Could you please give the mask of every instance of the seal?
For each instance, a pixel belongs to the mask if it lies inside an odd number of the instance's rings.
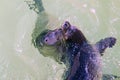
[[[65,21],[65,22],[61,27],[61,28],[49,31],[44,35],[44,37],[41,42],[45,45],[54,47],[61,54],[62,54],[61,60],[68,68],[68,69],[65,73],[65,80],[101,80],[102,76],[102,70],[101,61],[102,63],[101,57],[103,54],[103,53],[108,47],[111,48],[115,45],[116,41],[116,38],[112,37],[109,37],[102,39],[94,44],[90,44],[83,34],[79,29],[72,25],[67,21]]]

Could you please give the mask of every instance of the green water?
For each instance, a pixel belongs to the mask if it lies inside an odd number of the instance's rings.
[[[8,2],[7,0],[1,0],[0,3],[1,7],[0,8],[0,80],[61,80],[61,76],[64,70],[65,70],[65,66],[59,64],[54,60],[48,57],[45,57],[39,53],[39,52],[34,46],[32,43],[33,38],[35,38],[39,33],[40,32],[45,29],[50,29],[59,28],[65,20],[69,20],[72,24],[76,25],[85,35],[88,40],[92,43],[94,43],[101,39],[106,37],[109,36],[113,36],[117,38],[117,42],[115,46],[111,49],[107,49],[104,56],[103,57],[103,73],[108,74],[112,74],[120,76],[120,57],[119,59],[120,54],[119,49],[120,51],[120,30],[119,32],[120,26],[120,0],[73,0],[41,0],[37,0],[35,1],[42,2],[37,6],[37,10],[30,10],[29,7],[24,0],[12,0]],[[42,7],[38,8],[39,5],[42,5]]]

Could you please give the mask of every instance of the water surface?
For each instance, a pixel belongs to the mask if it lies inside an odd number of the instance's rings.
[[[61,80],[61,77],[64,70],[65,70],[65,66],[59,64],[55,61],[49,57],[45,57],[39,53],[39,52],[34,46],[32,43],[32,39],[36,37],[42,30],[46,29],[50,29],[59,28],[61,25],[65,20],[69,20],[72,24],[76,25],[85,35],[88,40],[92,43],[94,43],[99,40],[108,36],[113,36],[117,38],[117,44],[111,49],[107,49],[103,58],[103,73],[108,74],[120,75],[120,57],[119,59],[120,54],[119,49],[120,51],[120,30],[119,32],[120,26],[120,4],[119,6],[120,1],[118,0],[111,0],[107,1],[103,0],[73,0],[75,1],[69,0],[63,0],[65,1],[57,0],[36,0],[34,1],[38,1],[37,8],[37,10],[29,9],[29,7],[27,3],[23,0],[12,0],[8,2],[7,0],[1,0],[0,3],[1,7],[0,8],[0,77],[1,75],[0,80]]]

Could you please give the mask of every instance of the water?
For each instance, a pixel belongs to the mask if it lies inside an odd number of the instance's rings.
[[[117,38],[117,42],[115,46],[111,49],[107,49],[104,56],[103,57],[103,73],[108,74],[112,74],[120,76],[120,57],[119,59],[120,54],[119,50],[120,42],[120,30],[119,32],[120,26],[120,4],[119,6],[120,0],[111,0],[107,1],[103,0],[73,0],[75,1],[69,0],[63,0],[65,1],[57,0],[34,0],[42,3],[36,5],[38,5],[36,10],[30,10],[27,4],[24,0],[12,0],[8,2],[7,0],[1,0],[0,3],[1,7],[0,8],[0,80],[61,80],[61,76],[66,66],[58,64],[55,60],[51,59],[53,58],[45,57],[40,54],[38,50],[36,49],[32,43],[32,41],[39,33],[40,32],[45,29],[53,29],[61,26],[61,25],[65,20],[69,20],[72,24],[76,25],[85,35],[88,40],[92,43],[94,43],[101,39],[106,37],[109,36],[113,36]],[[42,7],[38,8],[38,7],[38,6],[42,4]]]

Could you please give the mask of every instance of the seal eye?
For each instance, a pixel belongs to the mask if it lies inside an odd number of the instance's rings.
[[[67,20],[64,25],[66,27],[70,27],[71,26],[69,22]]]
[[[68,27],[68,24],[66,23],[65,22],[64,27]]]
[[[70,24],[68,21],[66,21],[63,26],[64,27],[62,27],[65,32],[69,29],[71,25]]]

